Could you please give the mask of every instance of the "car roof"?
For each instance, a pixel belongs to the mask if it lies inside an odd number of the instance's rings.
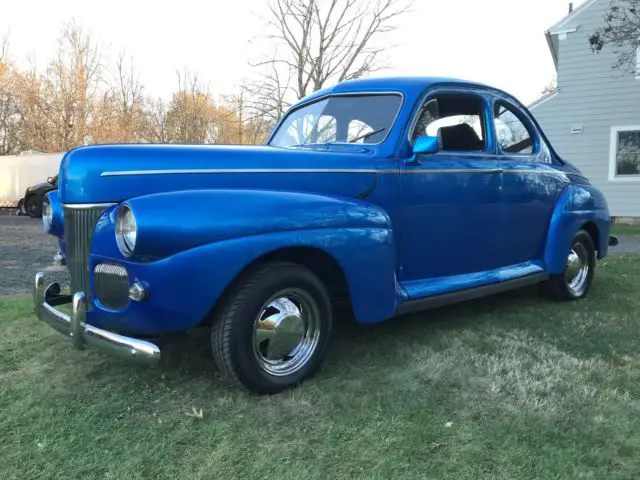
[[[413,77],[383,77],[365,78],[345,81],[313,93],[302,99],[299,103],[305,103],[312,100],[326,95],[363,92],[399,92],[407,96],[413,97],[423,92],[427,87],[441,84],[459,86],[475,87],[509,96],[511,96],[497,89],[480,83],[461,79],[444,77],[432,77],[417,76]]]

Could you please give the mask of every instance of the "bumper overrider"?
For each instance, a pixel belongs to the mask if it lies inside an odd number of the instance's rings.
[[[61,295],[59,283],[53,283],[45,287],[44,273],[40,272],[35,276],[34,295],[34,302],[36,314],[39,319],[64,335],[69,336],[73,344],[77,349],[82,350],[88,345],[112,354],[151,364],[157,363],[160,359],[160,350],[158,346],[150,342],[117,334],[85,323],[87,306],[87,298],[84,292],[78,292],[73,295]],[[65,304],[71,304],[71,315],[64,313],[54,308]]]

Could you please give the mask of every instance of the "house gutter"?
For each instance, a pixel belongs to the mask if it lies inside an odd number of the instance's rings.
[[[558,63],[557,53],[553,44],[552,37],[550,30],[546,30],[548,31],[545,31],[545,36],[551,53],[556,71],[557,71]]]

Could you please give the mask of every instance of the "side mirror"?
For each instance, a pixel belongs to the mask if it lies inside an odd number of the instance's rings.
[[[432,136],[421,136],[416,139],[412,150],[413,154],[406,162],[407,165],[420,165],[420,162],[417,157],[418,155],[431,154],[436,154],[439,150],[439,138]]]
[[[419,136],[416,140],[413,146],[413,151],[414,155],[423,154],[436,154],[439,150],[439,138],[432,136]]]

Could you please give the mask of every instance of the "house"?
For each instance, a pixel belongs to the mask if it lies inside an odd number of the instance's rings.
[[[586,0],[580,6],[545,32],[557,73],[557,89],[540,98],[529,107],[559,155],[579,168],[607,197],[612,215],[616,217],[640,217],[640,50],[638,56],[637,74],[612,69],[616,59],[615,51],[608,47],[598,54],[592,52],[588,39],[588,35],[603,24],[605,13],[611,4],[609,0]]]

